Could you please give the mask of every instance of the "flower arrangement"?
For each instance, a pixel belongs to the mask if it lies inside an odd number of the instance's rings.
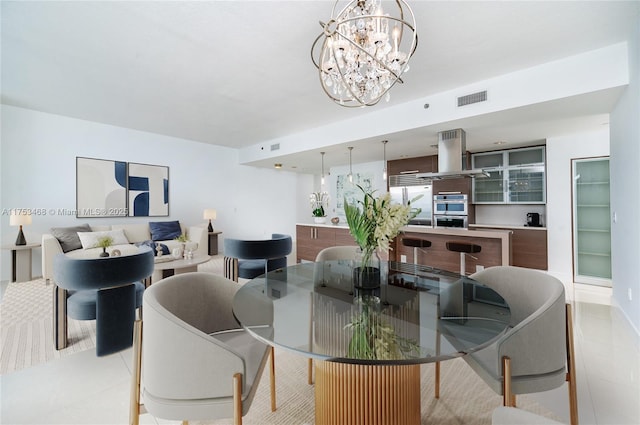
[[[313,217],[326,217],[325,208],[328,208],[329,199],[329,195],[326,191],[324,192],[315,192],[310,194],[310,204],[312,209],[312,213]]]
[[[421,209],[412,209],[410,205],[392,204],[389,192],[374,199],[373,192],[368,192],[358,185],[364,196],[362,200],[358,200],[356,204],[349,204],[345,197],[344,206],[345,214],[350,232],[362,251],[362,261],[364,265],[370,264],[371,258],[375,250],[386,251],[390,249],[389,243],[396,237],[402,227],[419,214]],[[416,197],[410,201],[412,202],[420,198]]]

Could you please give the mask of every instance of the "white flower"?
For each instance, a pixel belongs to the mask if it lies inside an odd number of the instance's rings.
[[[313,217],[323,217],[326,215],[324,210],[328,208],[329,200],[329,194],[326,192],[315,192],[310,194],[310,204],[312,211]]]
[[[420,209],[412,210],[410,206],[391,203],[391,196],[388,192],[376,198],[371,194],[365,191],[362,187],[358,186],[364,192],[364,199],[358,202],[361,208],[348,204],[345,199],[345,212],[351,233],[362,250],[370,255],[376,248],[382,251],[390,250],[390,241],[396,237],[402,227],[408,224],[409,220],[419,214]]]

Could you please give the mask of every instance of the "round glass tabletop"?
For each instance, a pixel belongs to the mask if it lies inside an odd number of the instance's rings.
[[[488,287],[467,277],[428,267],[404,263],[382,262],[380,268],[380,279],[366,288],[357,287],[353,284],[355,265],[351,259],[316,263],[301,263],[271,272],[247,282],[236,294],[233,303],[233,311],[240,324],[255,337],[271,345],[293,351],[315,359],[357,364],[413,364],[439,361],[461,356],[485,347],[506,330],[510,320],[510,308],[497,293]]]

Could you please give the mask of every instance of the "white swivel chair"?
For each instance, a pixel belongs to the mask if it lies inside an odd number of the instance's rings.
[[[130,424],[138,424],[140,414],[145,411],[156,417],[171,420],[202,420],[234,417],[234,424],[242,424],[242,417],[247,413],[257,389],[265,365],[271,353],[271,409],[275,411],[275,389],[273,348],[259,341],[240,328],[232,312],[232,300],[239,286],[229,279],[208,273],[197,272],[175,275],[153,284],[145,292],[143,299],[144,321],[136,321],[136,332],[134,338],[134,367],[131,396]],[[263,308],[256,311],[256,323],[273,323],[273,305],[266,302]]]
[[[473,274],[471,278],[480,282],[493,289],[504,298],[511,310],[511,320],[509,329],[491,345],[479,351],[462,357],[480,377],[498,394],[503,395],[503,405],[509,407],[516,407],[516,394],[525,394],[550,390],[561,386],[566,381],[568,382],[571,424],[578,425],[578,419],[572,323],[570,305],[566,304],[563,284],[553,276],[538,270],[509,266],[495,266]]]

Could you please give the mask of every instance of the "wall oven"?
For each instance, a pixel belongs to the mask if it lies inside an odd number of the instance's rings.
[[[468,218],[466,215],[462,216],[448,215],[434,215],[434,220],[433,220],[435,228],[444,228],[442,227],[451,228],[468,228]]]
[[[433,196],[433,215],[451,215],[464,216],[468,215],[468,196],[465,194],[455,193],[457,194],[439,194]]]

